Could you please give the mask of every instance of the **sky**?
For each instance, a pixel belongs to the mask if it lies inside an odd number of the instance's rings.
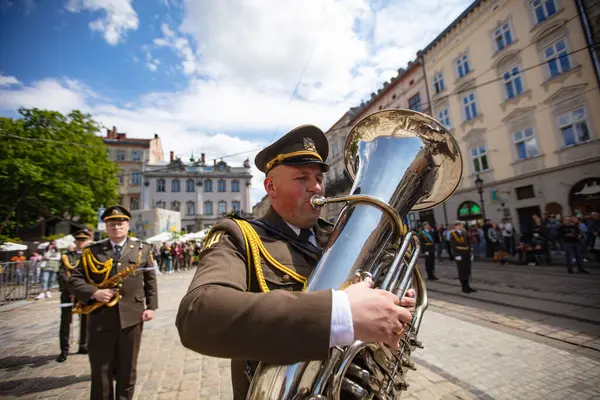
[[[249,157],[253,166],[252,205],[264,197],[263,174],[254,167],[253,160],[258,151],[297,125],[313,124],[326,131],[350,108],[359,105],[410,61],[468,7],[470,0],[98,0],[0,0],[0,116],[17,117],[18,107],[49,109],[67,113],[75,109],[90,113],[105,128],[115,127],[129,137],[150,138],[156,133],[160,136],[166,159],[171,151],[186,162],[192,154],[206,153],[207,160],[221,159],[236,167]]]

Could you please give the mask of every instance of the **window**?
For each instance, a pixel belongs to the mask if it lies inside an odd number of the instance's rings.
[[[186,228],[188,233],[193,233],[195,230],[195,225],[187,225],[187,227]]]
[[[459,78],[461,78],[466,75],[471,71],[470,64],[468,58],[467,54],[460,56],[456,62],[457,68],[457,73]]]
[[[487,171],[489,167],[487,156],[487,149],[485,145],[484,146],[480,146],[471,150],[471,154],[474,172],[478,172]]]
[[[513,133],[513,139],[516,149],[517,158],[521,160],[525,159],[539,155],[539,152],[536,137],[532,128],[526,128],[526,129],[519,131]]]
[[[124,184],[125,178],[125,171],[121,170],[119,173],[119,184],[122,185]]]
[[[223,214],[224,214],[227,212],[226,207],[227,207],[227,203],[224,201],[219,201],[218,204],[218,211],[220,215]]]
[[[179,179],[173,179],[171,182],[171,191],[174,192],[180,192],[180,183]]]
[[[558,120],[559,129],[560,129],[564,145],[565,146],[570,146],[582,143],[590,140],[590,133],[587,124],[587,120],[584,108],[581,107],[563,114],[559,115]]]
[[[213,202],[211,201],[206,201],[204,204],[204,214],[207,215],[213,215]]]
[[[191,201],[188,201],[186,204],[186,215],[195,215],[196,213],[195,208],[195,202]]]
[[[420,94],[418,92],[417,94],[410,98],[409,99],[409,109],[420,112],[421,110]]]
[[[189,192],[195,192],[195,183],[193,179],[188,179],[186,182],[186,191]]]
[[[139,198],[135,197],[137,198],[131,198],[130,201],[130,208],[133,212],[133,210],[138,210],[139,208]]]
[[[557,10],[556,5],[554,0],[534,0],[531,2],[531,6],[534,13],[536,25],[544,21],[556,13]]]
[[[225,192],[226,190],[226,181],[224,179],[220,179],[218,182],[218,192]]]
[[[471,93],[464,97],[463,99],[463,103],[465,115],[465,121],[469,121],[473,119],[478,116],[478,114],[475,96],[474,92],[471,92]]]
[[[512,36],[509,23],[506,22],[494,32],[495,42],[497,47],[497,51],[502,50],[511,44],[512,44]]]
[[[438,113],[438,121],[448,129],[452,128],[451,127],[449,115],[449,109],[445,108]]]
[[[560,39],[545,49],[544,54],[546,61],[547,59],[550,74],[551,78],[557,76],[564,72],[568,71],[571,67],[569,58],[568,54],[568,50],[566,45],[564,39]]]
[[[204,184],[204,191],[207,192],[212,192],[213,190],[212,181],[213,180],[207,179]]]
[[[178,201],[172,201],[171,204],[171,210],[176,211],[180,211],[181,207],[180,202]]]
[[[122,150],[118,150],[117,153],[117,161],[125,161],[126,159],[126,152]]]
[[[157,208],[166,209],[166,202],[161,200],[157,200],[159,201],[156,201],[155,206]]]
[[[234,212],[238,213],[240,210],[240,202],[238,201],[232,201],[232,207],[234,211]]]
[[[515,188],[515,192],[517,199],[518,200],[522,200],[531,198],[535,198],[535,193],[533,185],[526,185],[528,186],[524,186]]]
[[[166,190],[166,186],[165,179],[158,179],[157,181],[156,192],[165,192]]]
[[[436,75],[435,74],[434,81],[433,79],[435,93],[438,94],[445,90],[443,74],[441,72]]]
[[[131,175],[131,184],[134,185],[140,185],[141,176],[140,172],[133,172]]]
[[[239,192],[240,190],[240,185],[239,180],[233,180],[231,183],[231,191],[234,192]]]
[[[506,99],[512,99],[522,94],[524,90],[520,71],[519,66],[514,66],[511,70],[504,72],[504,84],[506,95]]]
[[[132,161],[137,161],[137,162],[141,161],[142,156],[142,152],[140,151],[132,151]]]

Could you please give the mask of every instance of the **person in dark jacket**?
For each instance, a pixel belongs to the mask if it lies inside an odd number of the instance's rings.
[[[453,254],[455,255],[454,260],[456,261],[457,265],[459,281],[461,282],[462,290],[465,293],[470,293],[477,292],[477,290],[470,287],[469,281],[471,276],[471,247],[468,235],[464,228],[462,221],[455,221],[455,230],[450,233],[450,238]]]

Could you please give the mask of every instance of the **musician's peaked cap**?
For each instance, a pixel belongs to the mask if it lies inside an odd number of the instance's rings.
[[[87,229],[83,229],[74,233],[73,237],[76,239],[87,240],[85,239],[89,239],[93,236],[92,235]]]
[[[101,217],[102,221],[107,222],[105,221],[120,220],[131,220],[131,213],[126,208],[119,205],[114,205],[116,206],[111,206],[107,208],[104,212]]]
[[[295,165],[316,164],[320,165],[322,171],[327,172],[329,167],[325,160],[327,159],[329,148],[327,139],[322,130],[313,125],[302,125],[291,130],[275,142],[259,152],[255,158],[255,164],[258,169],[266,174],[278,165]]]

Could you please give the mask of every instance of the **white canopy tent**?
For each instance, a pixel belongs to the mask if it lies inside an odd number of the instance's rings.
[[[210,230],[210,228],[209,228],[204,229],[204,230],[192,233],[188,233],[177,240],[182,241],[190,241],[192,240],[201,241],[205,239],[207,235]]]
[[[73,236],[72,235],[68,235],[61,238],[55,240],[58,249],[63,249],[67,248],[70,244],[74,244],[75,240]],[[43,250],[47,248],[51,242],[47,241],[49,242],[44,242],[39,244],[37,248]]]
[[[24,251],[28,249],[28,246],[16,243],[10,242],[6,242],[0,246],[0,251],[6,252],[17,251]]]
[[[159,234],[151,237],[144,240],[145,242],[153,244],[156,243],[171,242],[180,239],[177,239],[177,235],[173,233],[169,232],[162,232]]]

